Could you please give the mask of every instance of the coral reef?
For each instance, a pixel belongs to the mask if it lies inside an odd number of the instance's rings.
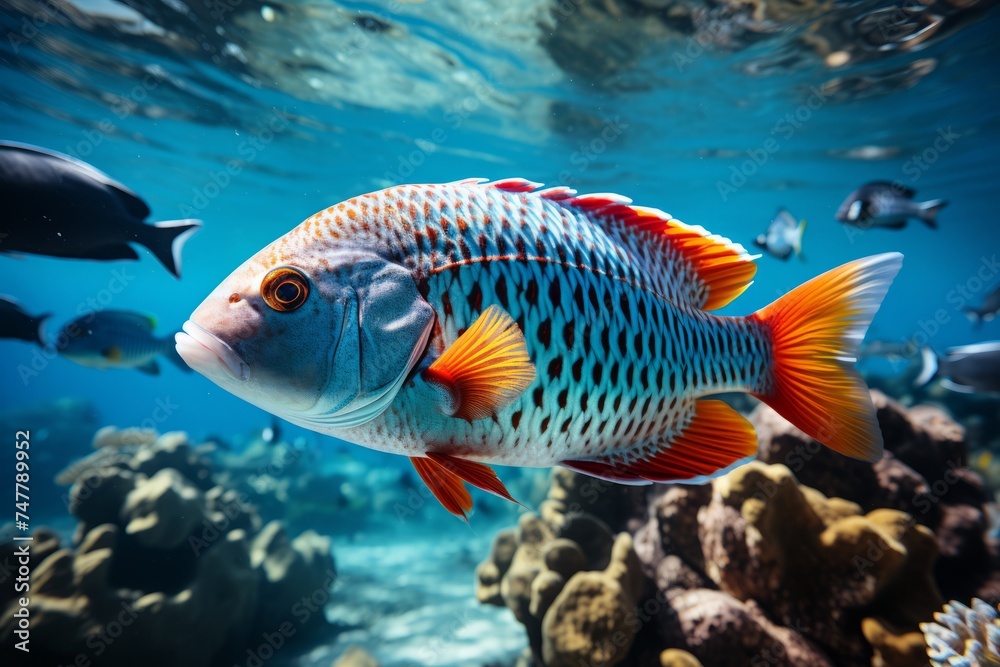
[[[634,489],[584,477],[560,468],[552,472],[552,483],[547,499],[541,504],[541,516],[522,514],[516,529],[499,532],[488,559],[477,567],[476,596],[483,603],[508,607],[527,630],[529,645],[525,658],[547,665],[575,665],[592,661],[610,666],[624,662],[642,624],[636,624],[635,608],[648,586],[628,532],[615,534],[602,516],[621,528],[621,519],[640,497]],[[583,512],[584,507],[600,514]]]
[[[57,537],[40,528],[35,534],[31,574],[31,620],[32,656],[56,664],[71,664],[83,657],[93,665],[213,665],[228,660],[242,660],[246,651],[263,654],[327,626],[322,610],[335,576],[330,540],[308,531],[290,541],[281,522],[264,523],[246,495],[214,483],[211,462],[194,448],[183,433],[167,433],[153,440],[147,434],[102,430],[95,439],[97,451],[65,473],[75,480],[66,499],[70,511],[79,521],[72,548],[59,548]],[[16,625],[14,600],[1,600],[0,635],[9,648]]]
[[[969,667],[988,667],[1000,665],[1000,616],[995,608],[974,597],[971,608],[955,601],[944,606],[944,611],[933,614],[936,622],[921,624],[927,646],[927,654],[933,667],[945,667],[951,665],[965,665]]]
[[[935,565],[935,579],[945,598],[966,599],[976,597],[1000,599],[1000,560],[996,548],[986,540],[987,503],[992,499],[980,475],[967,468],[968,452],[964,429],[940,408],[921,404],[906,409],[880,392],[873,391],[872,395],[886,446],[886,455],[874,464],[849,459],[832,452],[802,433],[766,406],[761,406],[751,415],[760,443],[758,458],[768,463],[785,463],[802,483],[823,493],[855,502],[865,511],[881,507],[897,509],[907,513],[918,523],[930,528],[936,536],[940,553]]]
[[[751,417],[760,439],[759,459],[703,485],[618,486],[555,468],[549,492],[537,515],[523,514],[516,529],[499,532],[489,556],[477,569],[476,595],[482,603],[508,607],[525,628],[530,646],[520,664],[542,667],[583,664],[627,665],[858,665],[905,667],[927,664],[921,627],[943,603],[940,591],[993,591],[999,570],[993,545],[984,537],[987,494],[979,477],[965,467],[967,455],[964,430],[940,409],[922,405],[907,410],[877,392],[873,394],[887,449],[884,459],[874,464],[847,459],[823,448],[765,406],[758,406]]]

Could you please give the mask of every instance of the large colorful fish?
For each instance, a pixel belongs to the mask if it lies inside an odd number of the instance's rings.
[[[741,246],[613,194],[580,195],[565,187],[544,189],[520,178],[487,183],[477,179],[445,184],[399,186],[357,197],[317,213],[246,261],[207,297],[177,336],[177,349],[187,363],[226,390],[293,423],[370,448],[409,456],[420,476],[449,511],[464,517],[473,504],[464,482],[510,498],[489,464],[538,467],[561,465],[594,476],[626,483],[700,479],[739,464],[755,454],[758,445],[752,426],[728,404],[702,396],[741,390],[760,398],[808,434],[845,455],[867,460],[880,458],[883,442],[866,386],[852,366],[857,347],[901,264],[902,255],[890,253],[858,260],[829,271],[746,318],[711,315],[748,288],[757,267]]]

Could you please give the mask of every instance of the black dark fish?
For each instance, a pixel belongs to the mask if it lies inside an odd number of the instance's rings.
[[[16,339],[36,343],[40,346],[46,347],[43,332],[43,326],[45,319],[49,318],[52,314],[46,314],[35,316],[30,315],[11,297],[0,295],[0,338]]]
[[[70,157],[33,146],[11,142],[0,142],[0,195],[4,202],[4,212],[0,220],[0,252],[20,252],[58,257],[100,260],[139,259],[129,243],[137,243],[149,249],[174,276],[180,277],[181,251],[184,243],[202,224],[197,220],[172,220],[149,225],[142,223],[150,214],[149,206],[134,192],[88,164]]]
[[[145,373],[155,375],[160,373],[156,358],[162,355],[186,372],[191,372],[189,368],[176,352],[172,334],[163,338],[153,336],[154,320],[148,316],[128,311],[105,310],[83,316],[65,325],[56,340],[56,346],[61,356],[84,366],[101,369],[114,368],[134,368]]]
[[[947,201],[939,199],[923,202],[914,202],[915,190],[901,184],[884,181],[873,181],[862,186],[850,194],[840,206],[836,214],[836,219],[846,224],[862,228],[879,227],[894,229],[903,229],[911,217],[919,219],[932,228],[937,228],[936,218],[939,211],[946,205]]]
[[[964,312],[974,323],[978,327],[984,322],[989,322],[996,318],[1000,311],[1000,286],[985,296],[982,303],[979,307],[968,307],[964,308]]]
[[[975,393],[979,392],[1000,393],[1000,341],[991,341],[949,349],[945,357],[940,358],[929,348],[924,348],[922,352],[924,367],[915,384],[920,387],[936,377],[941,377],[943,386],[951,390],[964,393]]]

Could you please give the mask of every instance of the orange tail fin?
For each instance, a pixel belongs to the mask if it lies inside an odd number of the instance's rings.
[[[761,322],[770,335],[773,366],[770,382],[754,394],[805,433],[841,454],[868,461],[879,460],[884,443],[866,384],[854,367],[856,350],[902,263],[902,254],[886,253],[851,262],[829,271],[805,283],[752,316]]]

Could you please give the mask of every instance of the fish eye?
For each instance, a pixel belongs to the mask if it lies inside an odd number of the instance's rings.
[[[309,283],[304,274],[296,269],[288,267],[280,267],[269,272],[264,278],[261,285],[261,295],[269,307],[280,312],[291,312],[300,307],[308,299],[309,289]]]

